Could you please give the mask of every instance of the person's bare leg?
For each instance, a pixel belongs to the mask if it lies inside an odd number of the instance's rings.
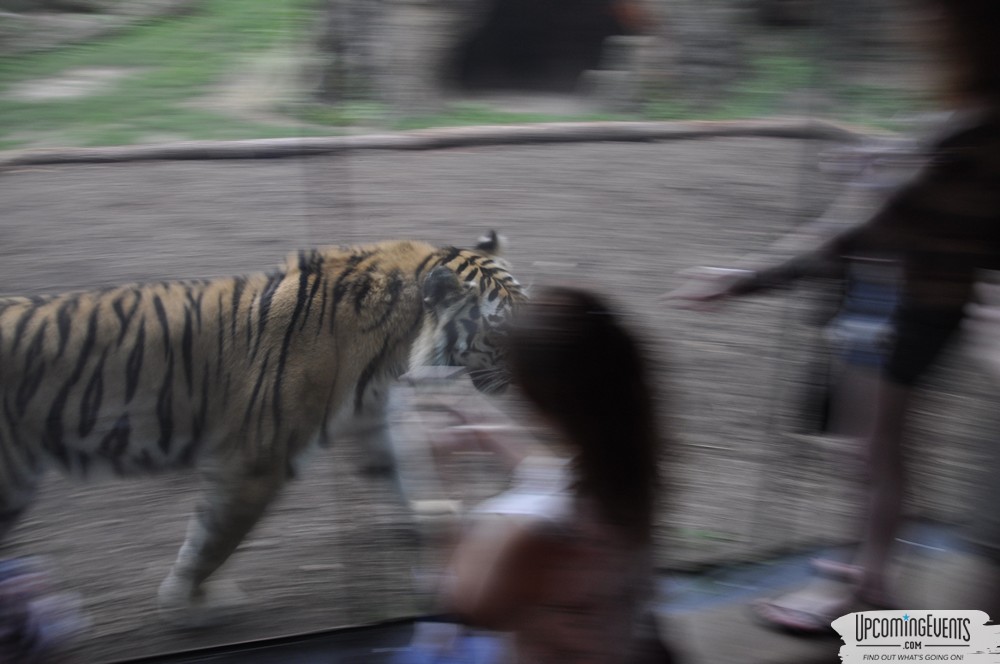
[[[758,616],[771,624],[802,633],[828,632],[830,621],[858,608],[859,602],[882,606],[891,605],[886,578],[894,541],[901,522],[903,493],[905,482],[903,460],[903,431],[911,389],[879,379],[875,392],[875,413],[868,441],[868,470],[870,474],[868,485],[868,511],[865,517],[862,545],[854,565],[844,565],[833,576],[852,583],[846,584],[820,579],[800,590],[777,598],[756,603],[754,608]]]
[[[887,574],[895,540],[901,525],[905,478],[903,439],[911,388],[883,380],[877,387],[876,410],[869,446],[869,465],[870,475],[868,509],[864,534],[857,561],[862,573],[857,592],[859,599],[878,605],[890,605],[887,581]]]
[[[865,480],[850,483],[850,500],[868,500],[869,453],[867,449],[870,445],[876,410],[876,399],[881,379],[877,369],[850,363],[843,363],[838,368],[832,390],[829,433],[841,439],[838,446],[840,453],[836,467],[837,471],[849,477]],[[860,583],[864,573],[855,560],[817,558],[812,561],[813,570],[820,576],[852,584]],[[857,533],[851,533],[861,539],[866,529],[863,520],[859,520]],[[863,491],[863,496],[856,495]]]
[[[838,379],[833,389],[833,402],[831,406],[830,432],[834,435],[865,441],[869,439],[873,429],[876,412],[876,400],[880,379],[878,370],[870,367],[846,364],[838,374]]]

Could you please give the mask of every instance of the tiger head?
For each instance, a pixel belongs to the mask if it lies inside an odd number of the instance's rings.
[[[426,316],[423,330],[415,345],[410,367],[429,365],[462,366],[466,368],[476,388],[486,393],[497,393],[505,390],[510,378],[504,364],[504,340],[511,315],[527,298],[524,289],[508,271],[506,262],[499,258],[502,249],[500,237],[492,230],[489,235],[481,238],[473,249],[446,249],[442,262],[428,273],[422,285],[422,295]]]

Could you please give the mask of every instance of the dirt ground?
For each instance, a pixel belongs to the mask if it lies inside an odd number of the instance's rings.
[[[652,144],[589,144],[361,154],[286,160],[139,163],[32,168],[1,174],[0,291],[37,293],[151,279],[221,275],[270,268],[296,247],[408,237],[449,244],[470,243],[491,227],[508,236],[514,272],[528,285],[563,279],[594,285],[613,295],[648,335],[659,362],[664,415],[676,440],[672,503],[663,508],[659,562],[677,568],[748,559],[784,549],[847,537],[856,500],[844,447],[803,443],[785,435],[793,429],[807,364],[817,351],[808,322],[815,287],[799,288],[793,297],[756,298],[711,315],[679,311],[659,303],[656,296],[679,283],[678,269],[728,263],[822,209],[834,191],[814,170],[818,143],[776,139],[733,138]],[[199,646],[409,615],[427,608],[411,574],[419,555],[408,520],[385,486],[356,474],[356,450],[346,443],[325,454],[291,487],[222,573],[253,598],[239,622],[202,633],[166,629],[155,614],[155,591],[175,555],[197,490],[190,478],[173,476],[77,486],[51,475],[36,508],[0,549],[0,555],[45,555],[66,587],[81,594],[94,627],[75,653],[75,661],[93,663]],[[932,517],[958,520],[986,414],[984,402],[966,396],[986,392],[986,382],[957,354],[922,410],[930,415],[918,425],[916,509]]]

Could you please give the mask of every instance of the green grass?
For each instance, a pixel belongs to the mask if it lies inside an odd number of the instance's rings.
[[[549,113],[537,113],[502,111],[480,103],[454,103],[438,114],[402,117],[394,119],[386,106],[372,102],[350,102],[337,105],[324,105],[316,104],[306,105],[296,110],[296,116],[313,124],[338,127],[353,126],[386,126],[391,129],[400,131],[449,126],[497,125],[572,121],[577,122],[633,119],[626,115],[593,113],[580,115],[564,115]]]
[[[311,104],[304,104],[292,110],[298,118],[313,124],[339,127],[377,125],[382,125],[387,117],[387,109],[379,103],[358,101],[332,105],[315,103]]]
[[[314,104],[289,107],[296,119],[314,125],[307,130],[292,121],[268,123],[243,120],[195,104],[256,56],[291,49],[307,37],[318,0],[205,0],[193,14],[154,21],[101,41],[48,52],[0,59],[0,150],[35,145],[114,145],[168,138],[199,139],[232,139],[299,135],[303,133],[335,133],[343,127],[385,127],[401,130],[448,126],[564,121],[648,119],[664,120],[749,118],[781,114],[812,115],[891,129],[894,117],[916,110],[915,100],[880,87],[834,84],[818,59],[804,55],[809,45],[768,43],[752,56],[746,74],[711,106],[692,104],[663,90],[652,95],[639,114],[592,114],[571,116],[500,111],[481,104],[456,104],[435,115],[392,119],[379,104],[356,102],[333,107]],[[77,68],[127,68],[130,73],[95,95],[59,100],[17,101],[3,94],[16,84],[56,76]],[[819,87],[826,101],[812,109],[802,103],[807,91]]]
[[[752,63],[749,75],[734,87],[730,97],[714,114],[723,117],[755,117],[784,112],[788,114],[788,94],[800,91],[805,91],[815,87],[819,80],[820,73],[815,63],[803,57],[784,55],[765,55],[755,59]]]
[[[840,102],[838,106],[838,118],[851,123],[889,129],[899,129],[905,126],[905,116],[928,109],[926,101],[915,96],[905,96],[896,91],[871,85],[843,85],[834,87],[834,93]]]
[[[747,68],[747,72],[713,103],[696,105],[689,101],[672,95],[670,90],[653,91],[642,113],[646,118],[660,120],[677,120],[694,119],[717,120],[763,117],[780,113],[788,114],[792,112],[788,103],[790,93],[812,89],[819,79],[819,72],[815,64],[807,58],[790,54],[764,53],[753,58]]]
[[[837,83],[826,69],[815,61],[800,55],[767,53],[752,58],[747,74],[727,91],[721,100],[709,107],[699,107],[663,92],[652,95],[643,112],[645,118],[660,120],[683,120],[687,119],[720,120],[788,115],[816,117],[887,129],[898,128],[899,119],[922,109],[924,103],[915,95],[871,85],[846,85]]]
[[[526,113],[501,111],[479,104],[455,104],[441,114],[428,116],[421,116],[399,119],[393,125],[394,129],[402,130],[419,129],[443,126],[472,126],[573,121],[578,122],[630,119],[626,116],[611,114],[561,115],[538,113]]]
[[[0,125],[7,134],[0,134],[0,145],[12,147],[41,137],[78,145],[133,143],[151,134],[175,135],[187,138],[246,138],[300,133],[301,129],[236,121],[221,114],[193,108],[191,102],[207,93],[249,55],[279,47],[301,34],[314,0],[207,0],[197,13],[155,21],[95,43],[69,47],[52,52],[0,59]],[[69,99],[26,101],[4,98],[3,93],[15,84],[54,76],[76,68],[127,68],[134,71],[97,94]]]

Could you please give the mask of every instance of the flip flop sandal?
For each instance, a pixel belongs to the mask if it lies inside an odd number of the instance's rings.
[[[823,612],[780,606],[773,600],[762,600],[751,605],[752,612],[757,621],[768,628],[778,630],[795,636],[810,637],[838,637],[837,633],[832,627],[832,622],[849,611],[831,616]]]
[[[876,604],[859,598],[855,596],[845,597],[843,602],[828,602],[824,605],[822,599],[818,598],[818,603],[827,610],[816,610],[780,605],[781,596],[777,598],[758,601],[751,605],[754,616],[762,625],[794,635],[808,637],[839,636],[832,626],[832,622],[847,614],[864,611],[893,609],[897,607],[881,604]]]

